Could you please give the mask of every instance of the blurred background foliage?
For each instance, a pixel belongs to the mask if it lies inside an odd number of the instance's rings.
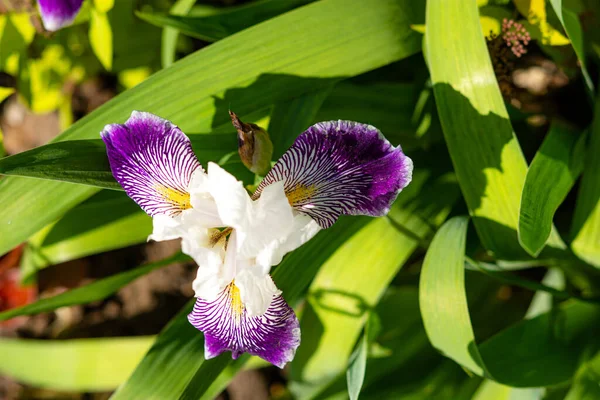
[[[600,157],[600,103],[597,89],[600,54],[600,3],[596,0],[257,0],[87,0],[73,25],[52,34],[43,30],[34,0],[0,0],[0,156],[0,237],[0,398],[149,399],[356,399],[600,399]],[[414,182],[400,194],[388,216],[380,218],[348,217],[286,257],[272,276],[300,317],[303,339],[294,361],[282,371],[252,357],[203,359],[203,336],[187,323],[195,267],[174,243],[146,243],[152,222],[113,181],[99,133],[105,124],[124,121],[134,109],[149,111],[176,122],[189,136],[201,162],[215,161],[249,185],[258,179],[239,160],[235,130],[229,122],[228,110],[269,130],[276,160],[305,128],[320,120],[347,119],[373,124],[415,161]]]

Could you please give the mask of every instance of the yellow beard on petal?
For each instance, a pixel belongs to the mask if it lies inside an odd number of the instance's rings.
[[[181,192],[177,190],[161,185],[157,185],[155,188],[165,199],[168,202],[172,204],[179,209],[183,211],[192,207],[191,204],[190,194],[186,192]]]
[[[230,305],[232,312],[236,318],[236,322],[239,322],[240,319],[245,307],[241,299],[240,290],[235,284],[235,280],[228,285],[228,293],[230,300]]]
[[[315,185],[307,186],[301,185],[297,185],[290,190],[286,192],[286,196],[290,205],[292,206],[303,203],[311,199],[316,190]]]

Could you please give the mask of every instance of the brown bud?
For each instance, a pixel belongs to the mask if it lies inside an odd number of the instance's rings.
[[[270,168],[270,164],[273,151],[273,145],[267,132],[256,124],[242,122],[233,111],[229,111],[232,122],[238,133],[238,151],[243,164],[251,171],[259,175],[266,175]]]

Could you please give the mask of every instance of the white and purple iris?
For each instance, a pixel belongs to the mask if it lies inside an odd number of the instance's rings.
[[[188,138],[175,124],[149,113],[134,111],[125,124],[108,124],[101,134],[106,146],[113,175],[131,198],[153,218],[152,240],[182,239],[182,250],[196,261],[199,267],[193,286],[197,300],[193,310],[188,317],[190,323],[205,334],[205,359],[211,358],[230,350],[234,359],[245,352],[258,356],[280,367],[291,361],[300,342],[299,322],[269,275],[270,269],[281,261],[285,254],[297,248],[310,239],[321,229],[330,227],[341,214],[380,216],[385,215],[398,194],[411,180],[413,163],[398,147],[394,147],[372,126],[346,121],[320,122],[302,133],[266,176],[251,197],[242,183],[216,164],[210,162],[205,172],[193,152]]]
[[[63,27],[71,24],[82,6],[83,0],[38,0],[38,4],[44,28],[49,31],[55,31],[60,29]]]

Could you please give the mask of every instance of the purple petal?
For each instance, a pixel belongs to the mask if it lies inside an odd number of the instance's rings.
[[[67,25],[71,24],[82,6],[83,0],[38,0],[39,7],[43,24],[46,30],[51,31],[55,31]]]
[[[286,194],[290,202],[295,209],[310,216],[323,228],[331,226],[341,214],[378,216],[385,215],[401,190],[411,182],[413,161],[404,154],[400,147],[393,147],[374,126],[348,121],[329,121],[315,124],[299,136],[291,147],[278,161],[260,184],[254,196],[256,199],[265,187],[283,179]]]
[[[234,359],[244,352],[258,356],[271,363],[281,368],[293,359],[297,348],[300,343],[300,332],[299,323],[293,311],[280,295],[274,297],[265,314],[258,316],[248,317],[240,298],[239,290],[233,282],[213,301],[208,302],[198,298],[192,312],[188,315],[188,319],[192,325],[204,333],[205,337],[205,358],[209,359],[217,356],[226,351],[231,351]]]
[[[100,134],[106,145],[108,157],[113,175],[129,196],[147,213],[151,216],[162,214],[173,216],[190,207],[190,196],[188,188],[192,175],[198,168],[202,168],[193,151],[189,139],[177,126],[166,120],[149,113],[134,111],[125,124],[108,124]]]

